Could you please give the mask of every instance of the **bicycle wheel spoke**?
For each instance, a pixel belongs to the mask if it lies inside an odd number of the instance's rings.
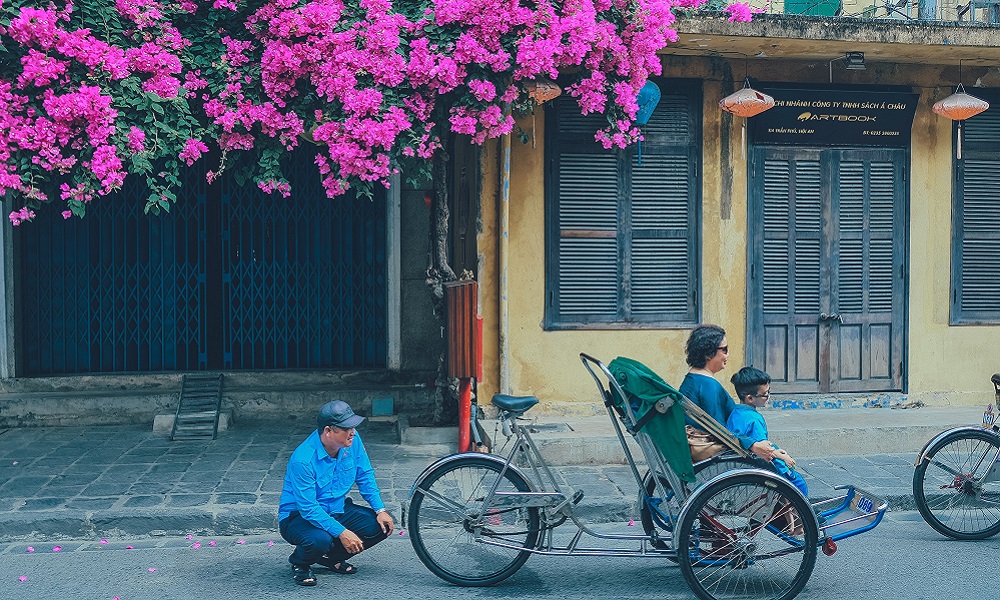
[[[914,475],[914,496],[921,514],[930,525],[943,534],[960,539],[980,539],[996,534],[1000,529],[1000,482],[994,481],[1000,444],[999,438],[986,430],[958,431],[944,439],[928,451],[929,458],[918,466]]]
[[[483,506],[492,489],[503,492],[529,491],[528,485],[519,475],[509,470],[501,477],[502,462],[485,458],[471,457],[442,465],[417,484],[411,503],[409,524],[411,541],[420,559],[436,575],[459,585],[490,585],[514,573],[531,554],[523,549],[534,547],[539,532],[537,508],[495,508]],[[505,545],[487,544],[483,540],[494,540]]]
[[[790,484],[773,487],[764,484],[765,476],[758,474],[734,474],[708,487],[692,499],[693,504],[680,527],[679,547],[688,548],[688,554],[681,559],[682,571],[694,591],[705,600],[764,598],[775,600],[788,600],[796,595],[806,583],[815,561],[818,529],[810,508],[800,496],[791,491]]]

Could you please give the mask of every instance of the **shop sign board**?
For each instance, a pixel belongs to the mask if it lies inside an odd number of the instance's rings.
[[[906,147],[910,142],[912,121],[919,98],[918,94],[898,92],[884,92],[761,88],[762,92],[771,95],[775,101],[774,107],[750,119],[754,144],[764,145],[857,146]]]

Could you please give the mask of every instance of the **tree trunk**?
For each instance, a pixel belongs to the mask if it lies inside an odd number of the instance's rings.
[[[426,282],[431,289],[434,312],[441,326],[445,328],[447,320],[444,284],[457,279],[450,265],[449,250],[450,245],[449,226],[450,221],[448,168],[450,159],[450,140],[443,139],[441,149],[435,154],[433,168],[432,210],[430,227],[431,243]],[[457,415],[458,395],[457,381],[447,375],[447,346],[439,361],[438,375],[436,383],[440,394],[440,402],[435,406],[433,419],[436,423],[453,422],[453,416]]]

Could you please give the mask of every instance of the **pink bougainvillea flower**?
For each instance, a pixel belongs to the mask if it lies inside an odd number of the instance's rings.
[[[217,545],[216,541],[213,540],[209,542],[209,546],[214,547]]]
[[[35,551],[34,547],[30,546],[27,547],[27,552],[30,553],[36,552]]]
[[[18,578],[20,582],[25,582],[27,581],[27,577],[24,575],[22,575]]]
[[[193,535],[189,534],[186,537],[187,540],[191,540],[193,539]]]
[[[398,534],[399,536],[403,536],[405,534],[405,530],[401,529],[400,530]]]
[[[272,541],[268,541],[268,547],[272,547],[274,546],[274,542]]]
[[[199,542],[195,542],[190,546],[194,549],[198,549],[201,547],[201,543]]]
[[[52,552],[60,552],[62,549],[62,547],[58,545],[52,548]]]
[[[752,9],[748,4],[741,2],[737,2],[728,6],[725,10],[730,14],[729,21],[732,22],[750,22],[752,19],[752,14],[755,12],[760,12]]]
[[[634,519],[630,519],[628,523],[629,528],[634,526]]]

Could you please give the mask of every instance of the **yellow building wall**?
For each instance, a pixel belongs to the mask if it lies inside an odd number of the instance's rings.
[[[951,122],[930,112],[931,104],[952,92],[950,88],[919,83],[943,81],[943,73],[939,68],[881,69],[876,66],[865,72],[844,74],[839,82],[870,83],[873,77],[881,84],[912,85],[921,95],[913,127],[910,174],[908,355],[904,371],[908,379],[907,399],[931,405],[985,404],[992,397],[989,375],[1000,370],[992,345],[1000,327],[949,326],[951,187]],[[509,252],[506,298],[509,317],[508,394],[535,395],[541,400],[539,412],[554,414],[587,414],[604,411],[596,387],[577,356],[583,351],[607,362],[622,354],[646,363],[676,387],[686,372],[684,345],[690,329],[623,329],[551,331],[543,330],[545,287],[544,110],[538,109],[533,116],[519,118],[518,125],[534,139],[526,144],[514,137],[510,149]],[[704,78],[701,250],[702,322],[719,324],[726,329],[730,351],[729,366],[718,378],[728,385],[728,376],[743,364],[746,331],[747,163],[742,147],[741,118],[734,118],[727,131],[728,147],[722,144],[723,122],[717,101],[732,89],[723,90],[723,81],[731,81],[728,68],[737,73],[737,87],[745,65],[726,61],[664,56],[664,77]],[[502,162],[502,144],[492,141],[483,148],[480,251],[481,314],[484,318],[484,378],[477,391],[484,402],[501,388],[500,315],[503,277],[498,262]],[[789,81],[828,85],[828,65],[767,64],[768,74],[779,73]],[[723,186],[724,177],[732,177],[731,186]]]

